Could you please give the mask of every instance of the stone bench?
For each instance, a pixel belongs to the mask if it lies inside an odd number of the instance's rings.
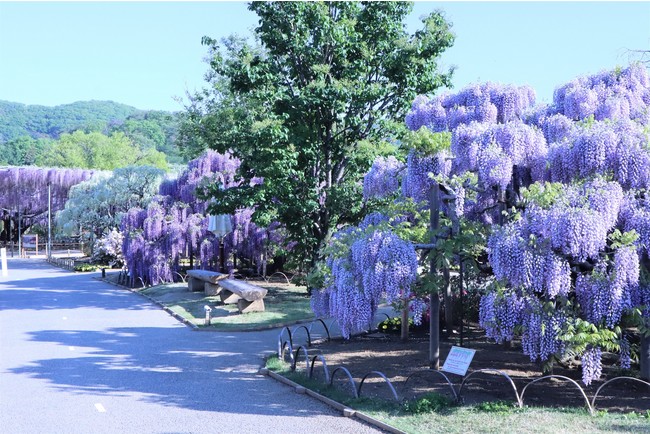
[[[187,270],[188,282],[188,290],[194,292],[203,291],[206,295],[211,296],[219,295],[222,303],[227,304],[237,304],[240,313],[257,312],[265,311],[265,307],[263,299],[267,293],[267,289],[241,281],[229,278],[228,274],[205,270]]]
[[[218,283],[221,280],[228,278],[228,274],[205,270],[187,270],[188,282],[188,289],[192,292],[204,291],[208,295],[217,295],[220,290]]]
[[[263,299],[267,293],[267,289],[241,281],[233,279],[225,279],[217,281],[220,288],[219,293],[221,300],[224,304],[232,304],[237,303],[238,309],[240,313],[257,312],[261,312],[265,310],[264,300]]]

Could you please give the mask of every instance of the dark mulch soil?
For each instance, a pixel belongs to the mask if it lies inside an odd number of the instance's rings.
[[[400,398],[411,398],[432,391],[452,396],[449,386],[442,376],[426,372],[429,365],[429,340],[427,331],[416,331],[411,334],[408,342],[402,343],[398,335],[382,333],[365,334],[346,340],[337,339],[317,344],[310,350],[310,354],[323,354],[330,372],[341,366],[347,367],[358,385],[366,374],[377,370],[390,379]],[[579,388],[569,381],[555,378],[545,379],[530,385],[533,380],[544,376],[541,366],[530,361],[529,357],[523,354],[517,341],[510,348],[487,341],[478,328],[472,327],[464,334],[464,346],[477,350],[467,375],[481,369],[498,370],[508,375],[513,381],[520,396],[526,385],[530,384],[523,395],[524,405],[531,406],[564,407],[585,407],[585,399]],[[607,385],[601,390],[595,403],[596,409],[612,412],[645,412],[650,410],[650,386],[628,380],[617,380]],[[464,385],[462,391],[463,400],[466,404],[501,400],[517,402],[511,383],[504,376],[494,373],[476,373]],[[581,381],[580,366],[566,367],[555,365],[552,374],[570,377],[583,388],[590,402],[599,388],[608,379],[627,374],[616,367],[616,358],[612,354],[606,361],[601,379],[586,387]],[[378,374],[371,374],[364,382],[361,395],[391,398],[392,394],[385,381]],[[458,335],[442,340],[440,347],[440,366],[444,362],[452,345],[459,345]],[[335,377],[335,384],[343,389],[351,387],[343,371],[339,370]],[[448,373],[447,375],[458,392],[462,377]],[[324,375],[319,363],[315,362],[314,375],[323,379]],[[407,381],[409,375],[420,372]]]

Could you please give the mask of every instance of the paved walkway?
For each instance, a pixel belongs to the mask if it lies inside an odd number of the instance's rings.
[[[0,277],[0,428],[3,434],[20,433],[311,433],[369,433],[378,431],[353,419],[348,419],[316,400],[296,393],[290,388],[258,374],[263,355],[273,351],[277,341],[278,330],[243,333],[218,333],[194,332],[142,297],[92,278],[90,274],[76,274],[54,268],[40,259],[9,259],[8,277]]]

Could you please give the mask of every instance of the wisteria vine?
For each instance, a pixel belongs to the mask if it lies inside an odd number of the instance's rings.
[[[650,284],[643,279],[650,248],[650,206],[646,192],[650,184],[650,79],[646,67],[636,64],[574,80],[556,89],[552,104],[535,106],[535,95],[530,88],[498,85],[490,83],[470,86],[455,94],[416,97],[405,120],[409,130],[451,134],[451,147],[431,153],[410,148],[404,170],[394,159],[379,159],[364,180],[364,197],[388,197],[398,192],[396,172],[402,173],[401,193],[392,206],[411,199],[416,203],[423,202],[433,181],[443,183],[456,197],[454,206],[442,207],[445,214],[486,225],[490,235],[486,243],[484,269],[491,269],[494,281],[480,301],[479,321],[489,337],[499,342],[520,338],[523,351],[534,361],[547,362],[572,356],[580,360],[585,385],[601,377],[603,355],[605,351],[620,351],[622,367],[629,367],[635,350],[621,324],[633,309],[640,309],[646,329],[650,324]],[[334,239],[346,239],[328,256],[329,277],[313,299],[315,313],[336,315],[346,334],[366,324],[379,298],[403,297],[420,280],[425,259],[413,254],[408,245],[416,239],[395,239],[394,234],[363,223],[355,228],[345,227]],[[371,215],[374,224],[386,229],[388,218]],[[405,220],[418,225],[416,212],[404,216]],[[453,180],[463,178],[465,183],[452,188]],[[387,242],[391,250],[381,250]]]

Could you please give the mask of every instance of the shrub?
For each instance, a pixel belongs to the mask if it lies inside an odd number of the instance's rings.
[[[108,265],[113,268],[121,268],[124,264],[124,257],[122,253],[123,234],[114,229],[95,242],[93,250],[92,262],[96,264]]]

